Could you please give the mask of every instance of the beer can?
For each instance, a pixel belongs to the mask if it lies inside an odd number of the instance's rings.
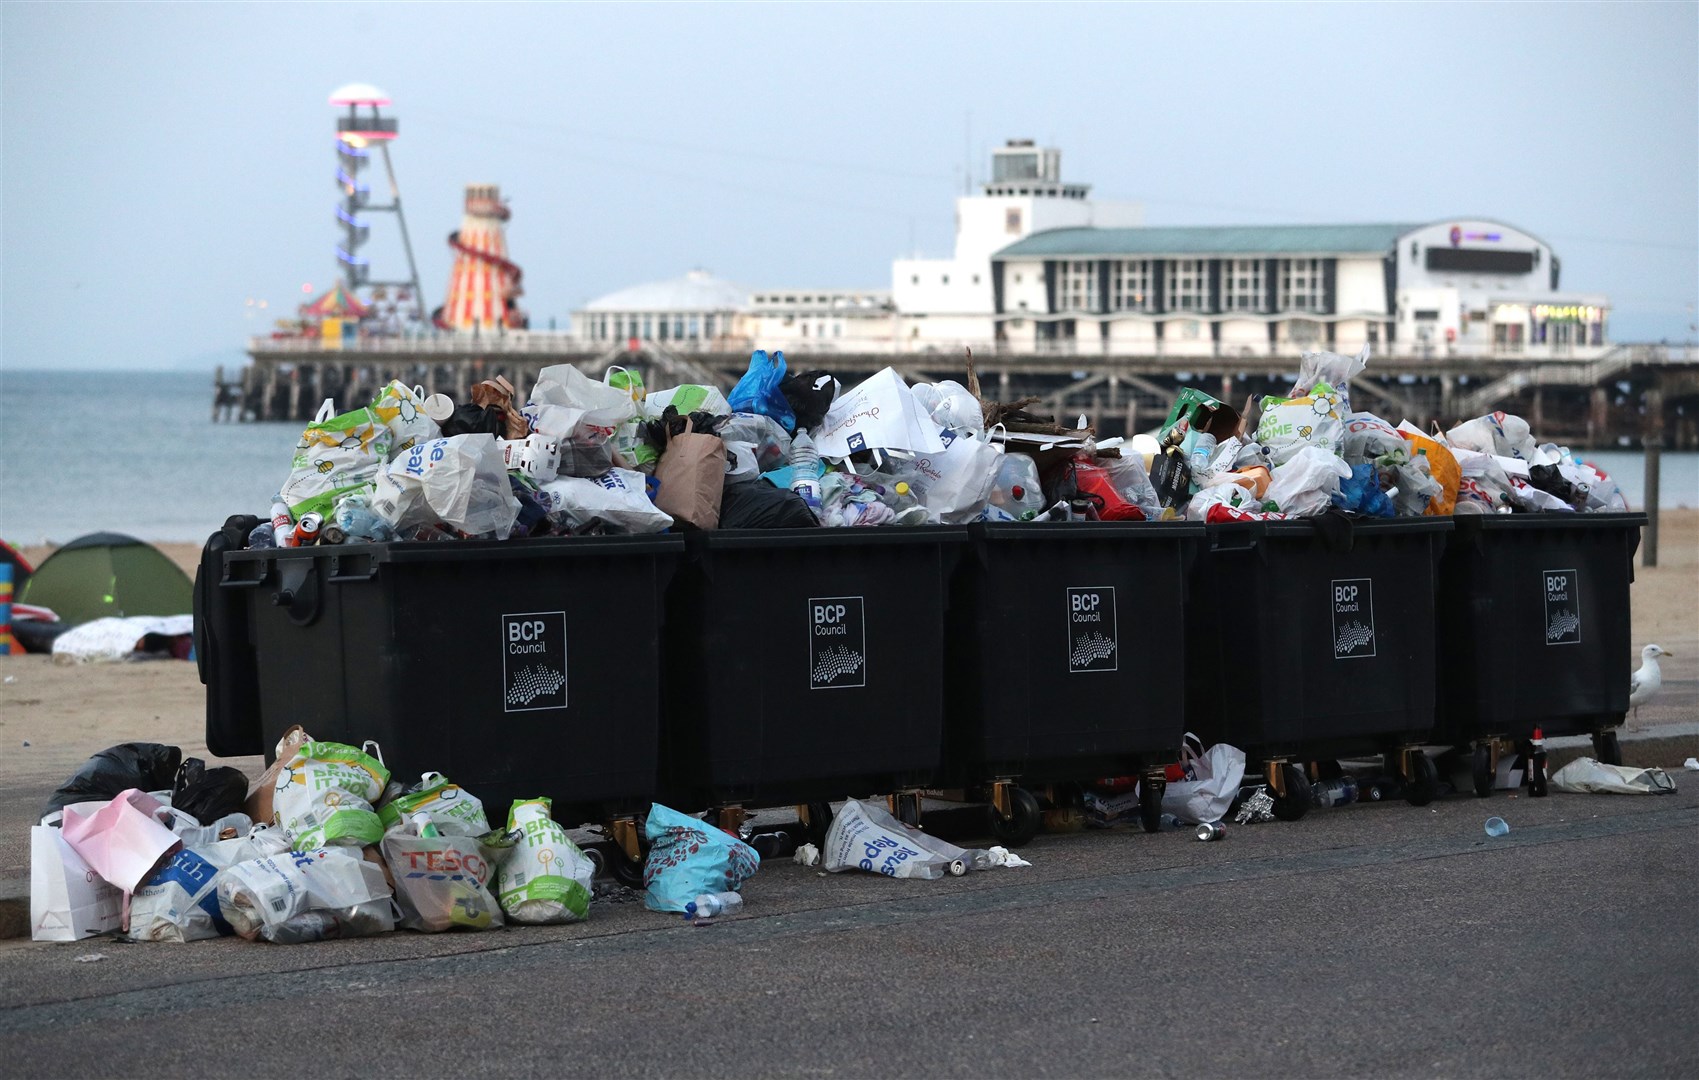
[[[953,861],[949,864],[948,871],[952,876],[963,876],[967,871],[967,866],[963,860],[958,859]]]
[[[345,531],[334,523],[323,527],[320,534],[320,543],[334,545],[344,543],[347,539]]]
[[[1195,836],[1197,840],[1204,842],[1222,840],[1225,836],[1226,831],[1223,822],[1206,822],[1198,825]]]
[[[314,543],[318,538],[323,525],[323,518],[321,514],[315,513],[304,514],[296,524],[294,536],[296,546],[304,546]]]

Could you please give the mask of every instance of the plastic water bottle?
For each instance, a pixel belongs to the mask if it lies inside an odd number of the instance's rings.
[[[250,531],[247,540],[247,549],[268,549],[274,547],[274,525],[269,522],[262,522]]]
[[[799,430],[792,442],[791,454],[792,476],[790,490],[797,494],[817,513],[821,510],[820,478],[821,474],[821,460],[813,441],[806,431]]]
[[[881,500],[895,512],[895,518],[892,523],[896,525],[917,525],[926,524],[928,514],[909,484],[905,481],[900,480],[886,490]]]
[[[742,896],[736,892],[727,891],[709,894],[700,894],[685,905],[685,918],[710,918],[722,915],[734,915],[741,911],[743,904]]]
[[[1358,788],[1355,779],[1350,776],[1344,776],[1328,781],[1319,781],[1312,786],[1312,801],[1316,807],[1335,807],[1347,805],[1357,800]]]

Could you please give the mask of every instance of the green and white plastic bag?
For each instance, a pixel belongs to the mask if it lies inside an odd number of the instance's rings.
[[[424,813],[434,828],[443,836],[481,836],[491,830],[481,801],[436,771],[422,774],[416,789],[402,794],[392,799],[379,809],[379,816],[387,833],[403,829],[417,814]]]
[[[1339,394],[1327,382],[1317,382],[1307,395],[1291,398],[1265,397],[1255,438],[1269,450],[1271,463],[1276,466],[1283,465],[1305,447],[1315,447],[1337,455],[1342,452],[1345,427]]]
[[[678,415],[687,416],[695,412],[702,412],[716,416],[730,415],[732,410],[723,392],[716,387],[697,384],[683,384],[669,389],[650,393],[642,400],[642,416],[647,419],[660,419],[669,405],[674,407]]]
[[[330,514],[337,497],[374,481],[389,456],[390,434],[369,407],[334,416],[334,401],[326,398],[314,421],[305,428],[297,445],[290,475],[281,489],[281,496],[296,520],[308,513]]]
[[[499,867],[497,892],[503,910],[514,923],[541,924],[575,922],[587,917],[594,865],[551,817],[551,799],[544,798],[515,801],[510,811],[507,828],[520,831],[521,837]]]
[[[620,425],[613,438],[616,448],[628,464],[642,471],[651,472],[658,458],[657,452],[643,437],[643,408],[646,392],[641,374],[637,371],[615,365],[609,368],[604,379],[604,384],[625,390],[630,394],[634,408],[633,416]]]
[[[423,387],[409,387],[397,380],[392,382],[381,391],[370,407],[375,418],[385,426],[390,438],[389,459],[393,458],[414,446],[429,442],[441,436],[440,427],[425,413]]]
[[[384,828],[373,806],[385,789],[391,774],[379,760],[350,745],[331,742],[309,742],[301,745],[277,775],[273,800],[276,823],[289,832],[298,851],[326,846],[362,847],[379,841]]]

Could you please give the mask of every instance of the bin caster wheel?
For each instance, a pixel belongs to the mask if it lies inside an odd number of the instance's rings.
[[[1274,796],[1273,814],[1279,821],[1298,821],[1311,809],[1313,796],[1312,787],[1301,768],[1291,763],[1283,763],[1280,767],[1286,793]]]
[[[1160,831],[1162,811],[1162,800],[1166,781],[1146,777],[1141,780],[1139,787],[1139,804],[1140,822],[1143,832],[1154,833]]]
[[[1493,764],[1491,747],[1485,744],[1478,744],[1473,748],[1471,762],[1471,776],[1475,793],[1478,797],[1485,798],[1492,796],[1496,781],[1496,772]]]
[[[1011,813],[1006,820],[993,803],[988,806],[991,833],[1001,845],[1011,848],[1023,846],[1036,836],[1042,821],[1042,813],[1037,799],[1031,792],[1021,787],[1011,785],[1008,791]]]
[[[833,815],[830,803],[825,802],[807,803],[807,808],[809,820],[806,831],[807,842],[814,844],[816,848],[824,849],[826,837],[833,820]]]
[[[1412,806],[1425,806],[1437,796],[1439,783],[1437,768],[1429,757],[1418,749],[1412,751],[1409,755],[1411,774],[1407,779],[1405,794],[1406,801]]]
[[[1622,765],[1622,756],[1617,732],[1612,730],[1596,733],[1592,737],[1592,741],[1596,759],[1603,764],[1617,766]]]
[[[645,872],[646,852],[644,859],[635,861],[629,858],[617,843],[610,846],[606,859],[608,869],[619,884],[634,889],[645,889]]]

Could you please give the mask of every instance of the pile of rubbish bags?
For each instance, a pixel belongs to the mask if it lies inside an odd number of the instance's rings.
[[[1264,396],[1254,424],[1223,403],[1195,389],[1183,389],[1158,435],[1133,438],[1134,451],[1148,456],[1164,516],[1210,521],[1312,516],[1333,510],[1378,517],[1497,513],[1615,511],[1628,509],[1617,484],[1562,446],[1537,443],[1524,419],[1498,411],[1460,424],[1447,431],[1424,432],[1406,419],[1396,425],[1370,412],[1352,409],[1349,382],[1367,367],[1368,347],[1354,357],[1323,351],[1303,353],[1297,379],[1288,397]]]
[[[409,929],[426,932],[579,921],[588,917],[596,864],[552,818],[549,798],[517,800],[502,827],[492,829],[480,800],[439,773],[426,773],[411,785],[391,777],[377,747],[315,741],[297,726],[278,743],[276,763],[254,785],[236,768],[211,768],[168,745],[133,743],[112,747],[93,758],[49,799],[41,824],[32,829],[31,917],[35,940],[72,940],[119,931],[138,941],[183,942],[226,936],[289,944]],[[758,866],[759,858],[747,843],[658,804],[649,814],[648,835],[657,856],[649,863],[647,900],[654,910],[681,911],[697,894],[736,891]]]
[[[890,367],[846,390],[828,371],[788,372],[783,353],[757,351],[732,393],[694,383],[649,393],[637,372],[615,366],[598,382],[570,364],[544,368],[524,403],[503,377],[477,384],[467,405],[393,381],[370,405],[338,416],[329,400],[303,434],[268,521],[240,516],[230,524],[251,549],[354,542],[651,533],[674,529],[838,527],[1064,520],[1221,520],[1312,516],[1333,509],[1372,516],[1625,509],[1616,484],[1560,446],[1537,443],[1521,418],[1498,412],[1431,434],[1351,407],[1350,382],[1368,363],[1368,348],[1355,356],[1306,352],[1290,395],[1248,403],[1253,419],[1195,388],[1183,389],[1156,434],[1098,441],[1083,419],[1074,430],[1024,411],[1036,398],[1003,405],[981,397],[969,358],[968,386],[952,381],[909,385]]]
[[[390,775],[377,746],[315,741],[297,725],[280,740],[274,765],[253,784],[235,768],[209,768],[172,746],[133,742],[109,748],[92,758],[51,796],[31,837],[31,915],[34,939],[61,942],[120,932],[135,941],[184,942],[230,936],[282,944],[365,936],[401,929],[434,932],[576,922],[588,918],[598,863],[553,818],[549,798],[519,799],[510,807],[504,827],[492,828],[480,799],[439,773],[426,773],[410,785]],[[758,869],[763,855],[743,839],[687,814],[654,803],[645,820],[644,900],[648,909],[700,919],[741,910],[740,889]],[[860,869],[895,877],[935,878],[995,866],[1030,865],[1000,848],[966,851],[900,823],[879,805],[852,801],[839,813],[825,839],[825,855],[805,844],[801,860],[831,872]]]

